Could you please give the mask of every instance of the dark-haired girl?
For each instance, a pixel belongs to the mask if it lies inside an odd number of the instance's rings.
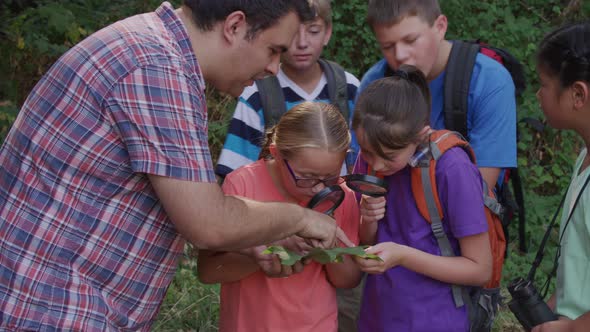
[[[557,321],[545,323],[534,328],[532,332],[563,331],[588,331],[590,324],[590,190],[586,189],[580,194],[581,187],[590,174],[590,158],[587,152],[590,145],[590,21],[563,26],[547,35],[540,44],[537,57],[537,65],[541,86],[536,94],[549,125],[557,129],[571,129],[580,135],[586,146],[580,153],[576,162],[562,212],[560,230],[561,248],[558,263],[556,290],[547,303],[561,319]],[[574,201],[581,194],[578,205],[571,211]],[[570,213],[572,218],[566,223]]]
[[[356,260],[362,271],[368,272],[361,309],[359,331],[422,331],[426,332],[469,331],[469,320],[465,306],[455,307],[450,285],[482,286],[491,277],[492,259],[484,207],[481,175],[464,150],[457,147],[449,150],[437,161],[436,174],[438,193],[444,214],[444,229],[456,257],[443,257],[429,223],[420,214],[411,189],[409,160],[421,150],[433,131],[428,125],[431,107],[428,86],[423,74],[413,66],[402,65],[393,77],[377,80],[367,87],[359,97],[354,114],[353,125],[361,150],[361,157],[357,164],[357,171],[366,172],[368,167],[384,176],[390,187],[387,196],[379,198],[361,197],[361,242],[374,245],[366,251],[380,256],[384,261]]]

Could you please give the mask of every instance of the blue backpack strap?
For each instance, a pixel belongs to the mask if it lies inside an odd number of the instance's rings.
[[[348,123],[349,122],[350,112],[348,104],[348,86],[344,69],[338,64],[329,60],[319,59],[318,61],[327,79],[328,91],[329,97],[332,103],[336,105]]]
[[[481,47],[477,44],[455,40],[453,44],[445,72],[444,91],[444,104],[443,111],[445,119],[445,128],[451,130],[456,131],[467,138],[468,136],[467,117],[468,107],[468,98],[472,72],[476,57]]]
[[[277,77],[273,75],[255,81],[258,89],[262,107],[266,129],[269,129],[277,123],[283,114],[287,111],[283,92]]]

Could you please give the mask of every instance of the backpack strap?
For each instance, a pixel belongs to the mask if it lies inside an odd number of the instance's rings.
[[[472,161],[475,162],[475,157],[468,144],[459,134],[446,130],[440,130],[430,134],[430,159],[428,163],[411,169],[411,182],[412,192],[416,202],[420,214],[430,223],[432,231],[437,241],[442,256],[449,257],[455,256],[448,237],[444,230],[442,222],[444,217],[442,208],[438,194],[435,175],[436,169],[436,163],[445,152],[454,147],[458,146],[464,148],[468,153]],[[451,285],[453,297],[456,307],[461,307],[469,300],[464,298],[464,293],[459,285]]]
[[[265,127],[268,128],[276,124],[280,118],[286,111],[285,98],[281,87],[277,77],[273,75],[255,81],[259,92],[265,120]],[[326,76],[329,99],[337,106],[348,123],[350,114],[348,103],[348,89],[345,71],[341,66],[334,62],[322,59],[317,60]]]
[[[265,128],[268,129],[275,125],[286,111],[285,98],[281,87],[277,77],[273,75],[255,81],[259,92],[265,124]]]
[[[333,104],[337,106],[344,117],[347,123],[349,123],[350,110],[348,104],[348,87],[346,79],[346,75],[344,69],[338,64],[329,60],[319,59],[318,61],[326,77],[327,81],[329,97]]]
[[[455,40],[453,43],[446,69],[444,85],[444,102],[443,111],[445,119],[445,128],[458,132],[465,137],[468,137],[467,117],[468,105],[468,98],[472,72],[476,57],[481,47],[477,44]]]

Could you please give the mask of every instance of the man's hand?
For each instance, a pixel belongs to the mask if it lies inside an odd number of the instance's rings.
[[[340,227],[338,227],[334,219],[324,214],[316,212],[310,209],[306,209],[304,213],[304,217],[303,221],[305,225],[302,230],[297,233],[297,235],[305,239],[312,247],[331,248],[337,246],[336,240],[339,240],[345,245],[349,247],[355,246],[346,235]]]
[[[305,239],[296,235],[286,238],[275,242],[271,245],[280,246],[288,250],[295,252],[304,256],[313,248]]]

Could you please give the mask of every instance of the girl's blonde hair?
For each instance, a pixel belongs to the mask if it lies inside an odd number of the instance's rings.
[[[322,149],[332,152],[340,152],[345,153],[349,148],[351,137],[347,123],[343,116],[335,105],[317,102],[304,102],[295,106],[283,115],[277,124],[268,131],[266,137],[266,141],[263,147],[260,158],[270,158],[269,146],[273,143],[276,145],[277,150],[282,157],[289,160],[301,150],[307,148],[313,148]]]

